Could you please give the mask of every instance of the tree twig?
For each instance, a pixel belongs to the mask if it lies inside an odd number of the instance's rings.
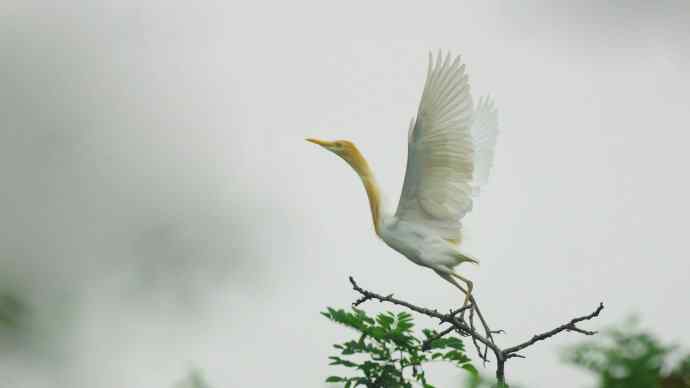
[[[593,335],[597,333],[596,331],[590,331],[581,329],[576,326],[576,324],[583,321],[592,319],[598,316],[605,306],[601,302],[594,312],[584,316],[575,318],[568,322],[554,329],[540,334],[534,335],[531,339],[520,344],[509,348],[504,349],[504,353],[507,355],[513,354],[539,341],[541,341],[553,336],[563,331],[572,331],[587,335]]]
[[[441,323],[448,323],[452,325],[425,341],[422,345],[422,350],[428,350],[431,342],[448,334],[453,331],[457,331],[462,335],[471,337],[481,359],[486,363],[488,349],[493,352],[496,363],[496,376],[499,387],[506,387],[505,378],[505,362],[512,358],[526,358],[518,352],[528,347],[565,331],[575,332],[586,335],[594,335],[597,331],[590,331],[579,328],[576,324],[598,317],[604,307],[603,303],[599,304],[595,311],[587,315],[577,317],[551,330],[535,335],[530,339],[517,345],[501,349],[494,341],[492,335],[500,331],[492,332],[477,306],[476,301],[472,296],[470,305],[446,314],[441,313],[437,310],[418,306],[403,300],[395,298],[392,294],[385,296],[369,291],[359,286],[351,275],[349,278],[354,290],[363,296],[354,302],[352,306],[358,306],[368,301],[373,300],[395,304],[429,317],[439,319]],[[474,326],[472,315],[476,312],[486,333],[479,333]],[[463,312],[470,307],[470,317],[469,322],[465,322]],[[479,343],[485,346],[482,353]]]

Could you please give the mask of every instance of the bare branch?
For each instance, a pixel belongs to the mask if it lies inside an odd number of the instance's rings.
[[[481,313],[474,297],[470,298],[471,304],[457,310],[452,310],[447,314],[441,313],[437,310],[418,306],[400,299],[395,298],[392,294],[385,296],[364,289],[357,284],[353,277],[348,277],[355,291],[363,296],[352,303],[355,307],[370,300],[377,300],[381,302],[386,302],[402,306],[412,311],[434,318],[439,319],[441,323],[448,323],[452,325],[425,341],[422,345],[422,350],[428,350],[432,342],[454,331],[464,336],[470,336],[481,359],[486,363],[488,350],[492,351],[496,360],[496,376],[499,386],[505,386],[505,362],[512,358],[526,358],[518,352],[540,341],[547,339],[565,331],[575,332],[587,335],[595,335],[596,331],[589,331],[576,327],[578,323],[595,318],[600,314],[604,307],[602,302],[595,311],[585,316],[577,317],[554,329],[534,336],[529,340],[514,346],[502,349],[495,344],[492,334],[496,334],[503,331],[492,331]],[[483,334],[477,331],[474,324],[474,317],[475,313],[479,318],[484,330]],[[471,315],[467,323],[464,318],[464,313],[469,307]],[[484,347],[484,352],[480,346],[480,342]]]
[[[517,352],[539,341],[541,341],[553,336],[563,331],[572,331],[587,335],[593,335],[597,333],[594,331],[589,331],[578,328],[576,324],[582,321],[589,320],[598,316],[604,307],[603,302],[601,302],[595,311],[588,315],[572,319],[571,321],[560,326],[552,330],[534,336],[529,340],[521,344],[505,349],[504,352],[507,355]]]
[[[360,287],[356,282],[350,275],[349,279],[355,291],[359,292],[363,296],[352,304],[356,307],[369,300],[377,300],[381,302],[387,302],[403,306],[411,310],[440,320],[443,322],[447,322],[452,323],[455,318],[447,314],[438,313],[438,311],[416,306],[408,302],[397,299],[393,297],[393,293],[387,296],[383,296],[373,292],[368,291]]]

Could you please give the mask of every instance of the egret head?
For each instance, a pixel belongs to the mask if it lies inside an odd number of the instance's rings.
[[[362,180],[368,195],[375,229],[377,234],[379,234],[380,194],[372,172],[366,160],[352,142],[346,140],[326,141],[310,138],[305,139],[312,143],[319,145],[341,157],[352,167]]]
[[[347,140],[325,141],[317,139],[311,138],[307,138],[306,140],[312,143],[319,145],[328,150],[334,153],[339,156],[352,165],[359,162],[362,158],[360,153],[353,143]]]

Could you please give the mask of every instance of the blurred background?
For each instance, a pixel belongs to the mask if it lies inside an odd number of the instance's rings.
[[[407,124],[416,111],[425,75],[428,50],[440,48],[463,54],[475,98],[491,93],[499,108],[501,125],[492,179],[465,223],[466,251],[482,260],[480,266],[464,269],[492,326],[506,330],[500,341],[509,346],[606,302],[604,314],[589,329],[614,323],[633,312],[667,341],[690,345],[687,238],[690,186],[687,176],[690,109],[690,3],[684,0],[618,1],[429,2],[412,6],[393,2],[81,1],[49,2],[4,0],[0,7],[0,372],[7,387],[167,388],[199,369],[213,387],[273,386],[324,387],[330,345],[344,334],[317,314],[326,306],[347,307],[355,298],[346,277],[353,274],[363,286],[439,309],[455,307],[462,298],[432,272],[421,270],[374,238],[364,191],[346,164],[303,140],[306,136],[349,139],[357,143],[374,168],[392,206],[397,202],[404,172]],[[580,387],[592,385],[593,378],[561,363],[556,351],[579,340],[573,334],[536,346],[507,367],[511,379],[532,387]],[[434,380],[441,386],[456,385],[462,373],[440,368]]]

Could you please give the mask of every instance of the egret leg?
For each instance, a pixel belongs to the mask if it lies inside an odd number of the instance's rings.
[[[449,282],[462,291],[465,295],[463,306],[464,308],[469,302],[471,294],[460,285],[453,276],[460,276],[455,274],[449,270],[434,270],[437,274]],[[469,282],[469,286],[471,287],[473,283]],[[462,278],[465,280],[467,279]]]
[[[467,296],[471,302],[472,308],[477,314],[484,329],[487,337],[491,342],[494,342],[492,332],[485,319],[477,303],[472,294],[473,284],[470,280],[465,278],[454,272],[451,275],[467,283],[469,292]]]
[[[451,272],[451,275],[456,278],[466,283],[467,285],[467,289],[465,302],[463,306],[467,305],[468,301],[468,299],[473,299],[472,296],[473,286],[473,282],[468,279],[463,277],[455,272]]]

